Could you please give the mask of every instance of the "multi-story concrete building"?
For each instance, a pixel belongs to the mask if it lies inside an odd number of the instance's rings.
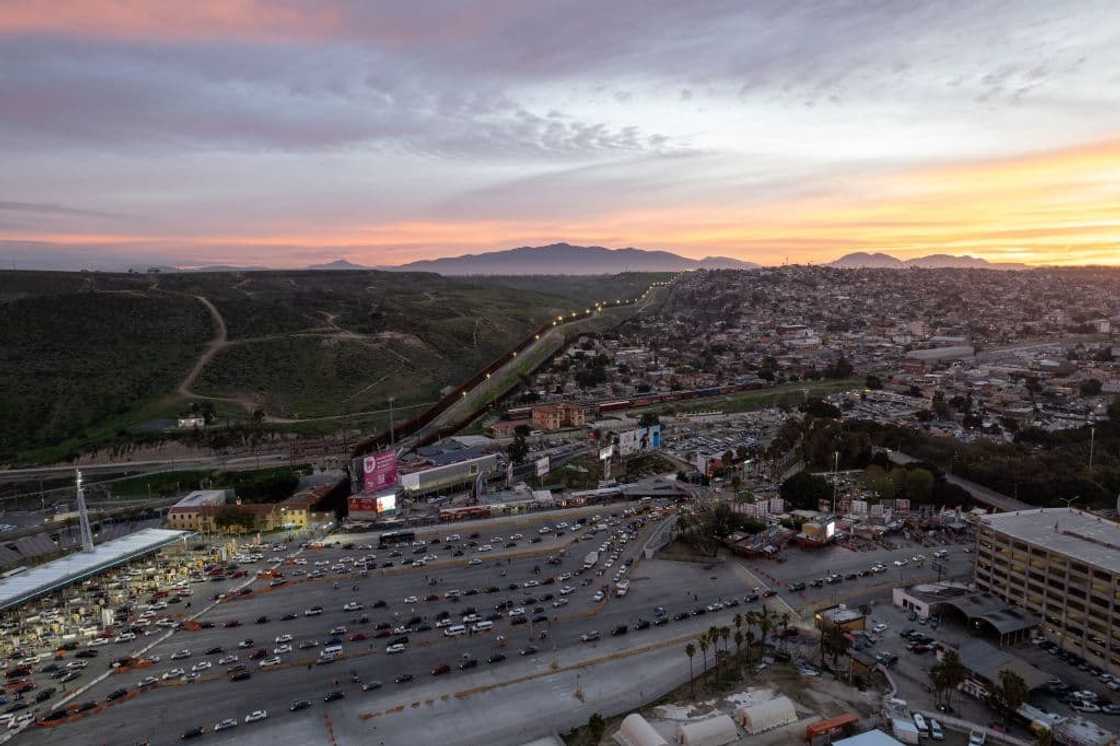
[[[977,533],[975,581],[978,588],[1043,618],[1042,631],[1058,644],[1115,673],[1120,672],[1120,525],[1090,513],[1068,508],[1051,508],[994,514],[981,517]]]
[[[539,430],[551,431],[566,428],[572,428],[583,427],[585,420],[585,412],[583,407],[575,404],[560,402],[560,403],[538,406],[533,408],[531,417],[533,426]]]

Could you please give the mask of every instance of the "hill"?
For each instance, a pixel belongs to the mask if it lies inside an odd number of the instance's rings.
[[[660,277],[643,276],[558,278],[460,279],[428,274],[358,270],[341,272],[300,270],[296,271],[198,272],[146,275],[118,273],[0,272],[0,401],[0,464],[54,461],[100,444],[130,442],[185,412],[199,398],[211,399],[223,423],[249,422],[252,411],[261,409],[270,428],[333,433],[341,427],[372,428],[384,421],[389,396],[394,397],[398,418],[407,417],[505,352],[543,321],[605,297],[628,296]],[[223,320],[227,335],[183,395],[178,391],[215,337],[216,327],[201,297],[210,302]],[[308,418],[336,418],[321,424]]]
[[[993,263],[982,258],[965,255],[936,254],[906,260],[902,260],[885,253],[854,252],[843,256],[827,265],[839,268],[875,268],[902,269],[914,267],[919,268],[964,268],[1010,270],[1019,270],[1028,269],[1028,266],[1020,263]]]
[[[691,259],[665,251],[655,251],[632,248],[612,249],[599,246],[575,246],[564,242],[545,246],[529,247],[413,262],[394,268],[398,270],[435,272],[445,275],[594,275],[630,272],[675,272],[698,269],[752,269],[759,265],[730,258],[710,257],[700,260]]]

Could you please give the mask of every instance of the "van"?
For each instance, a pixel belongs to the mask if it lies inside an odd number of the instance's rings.
[[[457,625],[453,625],[449,627],[443,632],[446,637],[451,637],[460,636],[466,633],[466,627],[461,624]]]
[[[912,717],[914,724],[920,735],[927,735],[929,732],[928,725],[924,717],[919,713],[913,713]]]
[[[320,653],[321,657],[325,657],[333,655],[337,655],[342,653],[343,649],[342,645],[331,645],[324,647]]]
[[[476,632],[482,632],[486,631],[491,630],[494,626],[493,622],[485,620],[479,622],[474,625],[473,630]]]

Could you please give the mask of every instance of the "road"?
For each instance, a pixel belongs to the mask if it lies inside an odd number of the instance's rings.
[[[267,722],[240,726],[224,741],[232,743],[312,742],[369,743],[375,732],[388,744],[417,743],[405,717],[387,726],[392,709],[403,700],[447,704],[480,694],[485,701],[509,699],[509,694],[488,687],[516,685],[518,694],[543,702],[563,683],[571,689],[576,664],[585,665],[627,651],[656,656],[640,669],[687,671],[682,640],[711,625],[711,616],[696,616],[615,638],[607,634],[616,626],[654,618],[653,607],[662,606],[672,616],[717,600],[745,594],[743,579],[728,566],[640,560],[632,572],[632,588],[628,596],[594,603],[590,594],[611,577],[592,573],[537,588],[509,589],[509,583],[543,582],[550,573],[577,572],[585,554],[605,539],[605,532],[570,546],[558,566],[544,563],[549,551],[556,552],[572,536],[526,544],[541,522],[527,519],[518,551],[540,550],[539,556],[493,557],[493,553],[475,553],[484,564],[468,567],[463,559],[416,569],[393,568],[368,579],[330,575],[320,580],[290,579],[288,585],[272,590],[258,580],[253,596],[220,604],[201,618],[214,623],[214,628],[179,632],[149,651],[163,659],[154,668],[113,675],[76,699],[101,701],[118,686],[135,692],[113,705],[99,707],[93,715],[54,727],[32,729],[20,739],[43,744],[118,744],[151,739],[151,743],[171,743],[185,730],[264,708],[272,714]],[[357,631],[372,637],[378,623],[402,624],[417,615],[431,624],[442,611],[460,615],[469,605],[488,615],[502,600],[542,611],[548,621],[513,626],[505,616],[495,621],[495,632],[448,639],[437,630],[410,633],[407,653],[387,656],[384,639],[349,640]],[[194,683],[166,683],[135,693],[138,679],[151,673],[159,676],[176,664],[169,655],[189,647],[189,664],[221,657],[203,652],[217,646],[245,657],[252,649],[237,650],[237,642],[252,637],[255,647],[272,650],[283,633],[292,635],[293,652],[281,654],[284,664],[263,671],[250,661],[251,681],[231,682],[216,664]],[[570,701],[559,708],[553,703],[552,720],[537,721],[506,703],[507,718],[486,718],[496,737],[490,743],[519,743],[525,728],[541,736],[552,724],[573,717]],[[343,624],[344,660],[327,666],[313,665],[332,628]],[[459,705],[440,711],[450,743],[478,744],[477,734],[462,731]],[[315,562],[337,563],[342,557],[367,554],[369,550],[307,550],[305,571],[315,569]],[[431,671],[442,663],[456,667],[465,654],[481,662],[476,670],[433,677]],[[629,666],[610,661],[612,675],[599,678],[598,669],[583,680],[587,687],[618,679]],[[632,678],[622,690],[604,689],[602,701],[586,699],[600,709],[614,696],[634,698]],[[564,581],[574,585],[567,607],[553,608],[545,593],[558,594]],[[636,558],[651,525],[626,545],[622,559]],[[350,680],[352,670],[362,681],[383,681],[383,688],[366,694]],[[336,686],[347,695],[343,701],[326,706],[320,698]],[[312,709],[291,714],[287,705],[302,697],[313,701]],[[442,598],[451,589],[480,591],[455,602]],[[578,636],[593,629],[603,636],[599,643],[583,644]],[[353,599],[365,605],[363,611],[345,612],[342,606]],[[412,673],[415,682],[399,685],[392,682],[401,673]],[[423,599],[433,592],[440,600],[405,603],[409,595]],[[672,654],[658,664],[661,644],[670,645]],[[541,649],[521,657],[531,638]],[[305,617],[303,611],[321,605],[323,614]],[[492,664],[485,661],[497,652],[509,659]],[[507,638],[504,648],[495,640],[498,632]],[[313,639],[321,646],[299,649]],[[378,600],[386,601],[387,608],[373,609]],[[721,624],[730,624],[730,613],[723,613]],[[288,612],[297,615],[286,622],[279,619]],[[542,630],[549,634],[544,642],[536,639]],[[235,619],[241,627],[224,628]],[[355,624],[363,613],[370,621]]]
[[[948,482],[957,486],[969,493],[976,501],[1005,512],[1030,509],[1038,506],[1033,506],[966,479],[948,473],[944,476]],[[892,463],[903,465],[918,461],[918,460],[900,451],[888,449],[887,454]]]

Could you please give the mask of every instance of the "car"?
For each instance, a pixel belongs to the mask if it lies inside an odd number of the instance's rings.
[[[289,644],[285,644],[277,646],[273,649],[273,655],[278,655],[292,652],[293,647]]]
[[[403,602],[407,604],[416,604],[419,600],[417,596],[413,595],[404,598]]]
[[[438,676],[443,675],[449,673],[451,669],[448,664],[442,664],[435,667],[432,671],[432,676]]]
[[[245,649],[254,647],[255,643],[253,639],[249,638],[239,642],[237,646],[241,649]]]
[[[539,648],[534,645],[528,645],[523,649],[518,652],[522,656],[526,656],[534,654],[539,652]]]
[[[593,602],[600,602],[604,600],[605,594],[601,590],[596,592],[593,596]]]
[[[197,673],[212,668],[212,664],[208,661],[201,661],[192,666],[192,672]]]
[[[303,615],[306,617],[321,615],[323,612],[323,608],[320,606],[316,606],[305,610]]]
[[[398,654],[403,653],[407,650],[405,644],[399,643],[395,644],[392,644],[386,647],[385,654]]]
[[[251,679],[251,674],[247,671],[242,670],[237,672],[232,676],[230,678],[231,681],[242,681]]]
[[[624,635],[628,633],[629,629],[627,625],[623,624],[624,625],[619,625],[612,629],[611,634],[613,636],[619,636]]]
[[[203,729],[200,727],[194,727],[196,728],[189,729],[181,734],[181,740],[190,740],[196,738],[201,737],[203,733]]]
[[[269,617],[266,615],[262,615],[256,619],[255,624],[264,624],[270,621]]]
[[[84,649],[75,653],[75,658],[82,659],[86,659],[98,657],[99,653],[96,649]]]
[[[216,732],[222,731],[236,727],[238,724],[237,720],[233,719],[225,719],[215,724],[213,730]]]
[[[580,638],[583,643],[592,642],[600,639],[600,635],[598,631],[592,631],[582,634]]]
[[[372,681],[370,682],[364,682],[360,685],[363,692],[367,692],[376,690],[381,688],[383,684],[379,681]]]
[[[122,698],[128,694],[128,690],[124,688],[119,688],[110,693],[107,697],[107,701],[115,701]]]
[[[941,724],[935,719],[930,718],[929,721],[929,733],[932,740],[939,741],[944,740],[944,733]]]
[[[192,653],[189,649],[183,649],[174,653],[170,656],[171,660],[176,660],[185,659],[191,657]]]
[[[294,712],[310,708],[312,704],[310,700],[299,700],[292,703],[289,707],[290,711]]]
[[[174,668],[164,673],[161,677],[163,680],[167,680],[175,678],[180,678],[186,675],[185,670],[181,668]]]
[[[272,667],[280,664],[282,659],[278,656],[273,656],[271,657],[265,658],[259,662],[259,668],[265,668]]]
[[[287,643],[291,642],[293,639],[293,635],[289,634],[283,634],[276,637],[274,641],[278,644]]]
[[[235,663],[237,663],[239,659],[237,655],[227,655],[218,660],[218,665],[229,665]]]
[[[339,690],[333,690],[323,697],[323,701],[326,703],[333,702],[344,698],[345,696],[343,692]]]
[[[506,656],[500,653],[496,653],[492,655],[487,659],[487,663],[493,664],[501,662],[506,660]]]
[[[464,661],[460,663],[459,668],[461,671],[466,670],[477,667],[478,663],[478,659],[471,658]]]
[[[646,629],[651,626],[651,622],[647,620],[639,618],[634,625],[634,630],[637,631]]]
[[[968,746],[985,746],[986,742],[986,734],[978,731],[970,731],[968,739]]]
[[[394,683],[398,684],[402,684],[410,682],[414,679],[413,675],[409,673],[404,673],[399,675],[394,679]]]
[[[136,688],[146,688],[154,685],[158,683],[159,679],[153,676],[148,676],[139,681]]]

